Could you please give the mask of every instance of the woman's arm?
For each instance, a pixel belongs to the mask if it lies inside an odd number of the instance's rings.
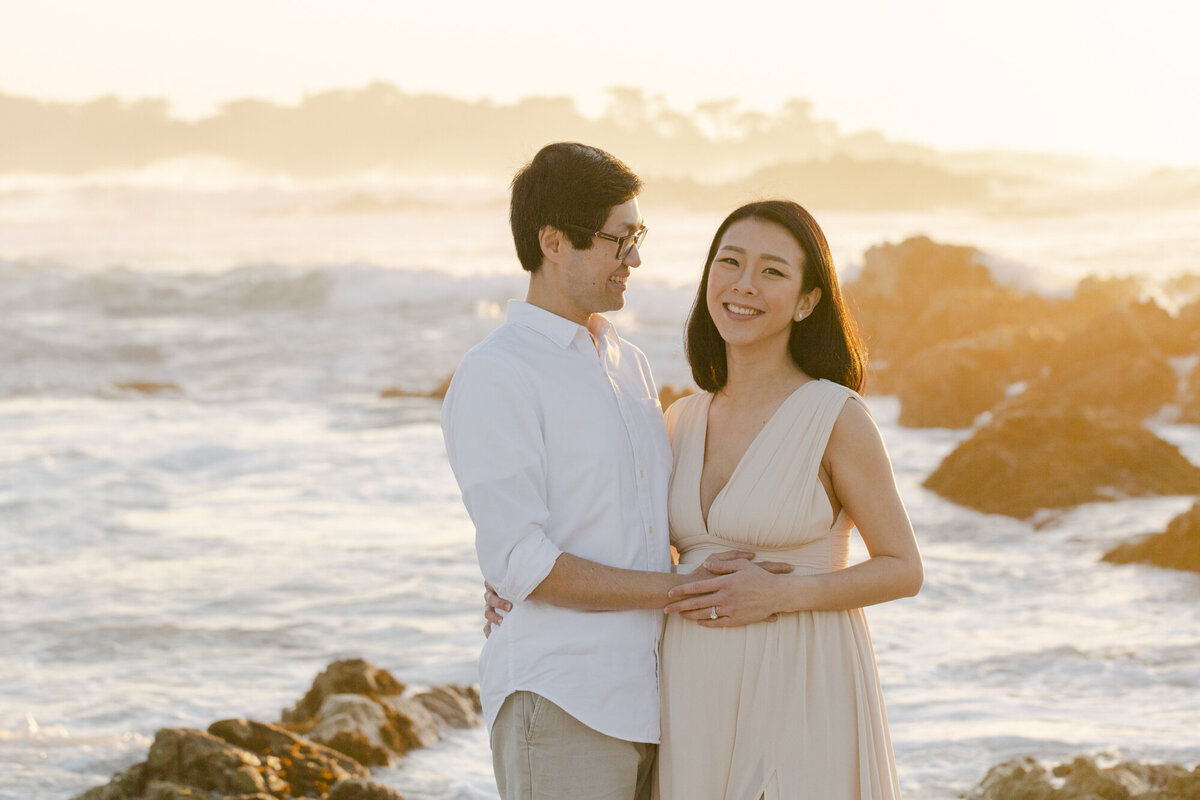
[[[668,593],[677,600],[666,607],[666,612],[678,612],[711,628],[747,624],[778,612],[854,609],[917,594],[923,582],[923,567],[912,526],[896,486],[894,475],[879,430],[863,405],[855,399],[845,404],[830,436],[825,459],[835,495],[858,528],[871,557],[866,561],[835,572],[815,575],[770,575],[743,559],[704,565],[721,576],[676,587]],[[708,619],[714,605],[719,612],[719,620]]]

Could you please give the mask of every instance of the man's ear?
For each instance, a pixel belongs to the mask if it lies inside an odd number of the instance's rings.
[[[539,242],[544,261],[557,262],[562,261],[570,244],[561,230],[550,225],[546,225],[539,229],[538,234]]]

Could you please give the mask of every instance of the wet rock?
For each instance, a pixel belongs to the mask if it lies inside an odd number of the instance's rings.
[[[453,375],[453,374],[445,378],[439,386],[431,391],[423,392],[418,391],[416,392],[396,387],[391,387],[383,389],[380,393],[380,398],[419,398],[444,399],[446,393]]]
[[[242,719],[229,719],[213,723],[208,729],[210,733],[237,746],[266,758],[273,758],[275,772],[291,786],[291,791],[298,795],[323,796],[333,782],[347,778],[367,777],[370,771],[350,754],[346,754],[316,741],[307,740],[278,725]]]
[[[349,659],[333,662],[315,678],[312,686],[301,701],[291,709],[284,710],[282,719],[286,723],[301,723],[311,720],[322,706],[326,697],[332,694],[361,694],[373,697],[403,694],[405,686],[394,678],[388,671],[379,669],[362,659]]]
[[[391,764],[394,750],[385,739],[385,733],[389,726],[389,718],[383,706],[378,702],[366,696],[351,694],[337,694],[327,696],[316,717],[316,723],[308,733],[311,738],[345,754],[368,766],[381,766]]]
[[[1188,511],[1176,517],[1169,523],[1166,531],[1133,543],[1123,543],[1105,553],[1101,560],[1115,564],[1144,563],[1162,567],[1200,572],[1200,501]]]
[[[871,247],[864,256],[864,268],[854,282],[846,286],[846,297],[874,357],[893,362],[911,357],[928,347],[970,337],[992,328],[1008,325],[1027,326],[1050,321],[1055,303],[1037,295],[997,285],[976,248],[938,244],[925,237],[913,237],[900,243]]]
[[[1200,424],[1200,362],[1192,367],[1180,404],[1180,422],[1195,424]]]
[[[355,779],[341,781],[335,785],[328,796],[328,800],[404,800],[403,796],[394,790],[365,780]]]
[[[985,512],[1025,518],[1042,509],[1064,508],[1088,502],[1165,494],[1200,494],[1200,469],[1186,460],[1179,450],[1139,425],[1091,409],[1059,408],[1051,409],[1019,409],[1000,415],[958,446],[923,484],[948,500]]]
[[[897,396],[901,405],[899,424],[909,427],[969,427],[978,415],[995,407],[1002,402],[1012,384],[1037,378],[1048,360],[1049,354],[1061,340],[1061,334],[1050,328],[1004,326],[965,339],[934,345],[888,370],[882,381],[884,390]]]
[[[141,381],[125,381],[112,383],[99,388],[96,392],[98,396],[105,398],[119,398],[137,394],[144,395],[180,395],[184,392],[178,384],[167,382]]]
[[[976,789],[964,797],[970,800],[1009,800],[1013,798],[1022,798],[1022,800],[1050,800],[1056,797],[1046,769],[1034,759],[1028,758],[1014,760],[992,767]]]
[[[695,390],[689,387],[677,388],[670,384],[662,386],[659,390],[658,397],[663,412],[673,403],[681,398],[695,393]]]
[[[1183,800],[1200,797],[1200,767],[1190,770],[1178,764],[1144,764],[1136,762],[1122,762],[1112,767],[1101,769],[1091,757],[1079,756],[1068,764],[1059,764],[1049,771],[1035,759],[1027,758],[1009,761],[992,768],[978,786],[963,797],[967,800],[1075,800]]]
[[[452,728],[462,729],[476,726],[482,722],[482,708],[478,691],[475,687],[450,685],[444,685],[416,694],[413,699],[422,705],[444,724]]]
[[[262,793],[280,796],[288,789],[287,783],[278,774],[278,761],[269,756],[263,758],[203,731],[186,729],[162,729],[156,735],[145,762],[145,774],[148,779],[180,784],[184,786],[235,795]]]
[[[1103,315],[1090,324],[1065,338],[1052,352],[1044,372],[1014,404],[1026,407],[1069,407],[1105,409],[1137,421],[1153,414],[1177,398],[1178,377],[1155,335],[1154,326],[1159,323],[1170,324],[1170,316],[1155,304],[1139,304]]]
[[[389,673],[359,659],[334,662],[314,680],[312,688],[294,708],[283,712],[288,722],[273,724],[243,719],[227,719],[213,723],[208,730],[160,729],[145,761],[115,775],[109,784],[89,790],[75,800],[279,800],[334,797],[343,800],[395,800],[401,796],[388,788],[370,783],[368,765],[388,764],[407,751],[435,743],[444,727],[465,727],[479,723],[480,704],[477,688],[448,685],[405,696],[405,687]]]

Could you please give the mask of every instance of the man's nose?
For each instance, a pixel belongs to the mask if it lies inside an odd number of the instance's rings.
[[[633,245],[623,261],[624,264],[630,267],[635,268],[640,266],[642,262],[640,257],[640,253],[637,245]]]

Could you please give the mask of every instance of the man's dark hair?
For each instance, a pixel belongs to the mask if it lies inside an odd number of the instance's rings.
[[[512,182],[510,222],[518,257],[524,270],[536,273],[543,261],[538,235],[543,227],[549,225],[562,231],[576,249],[587,250],[595,243],[589,231],[600,231],[613,208],[635,198],[642,188],[642,182],[623,162],[601,149],[574,142],[561,142],[545,146],[515,176]],[[580,230],[565,225],[579,226]]]

